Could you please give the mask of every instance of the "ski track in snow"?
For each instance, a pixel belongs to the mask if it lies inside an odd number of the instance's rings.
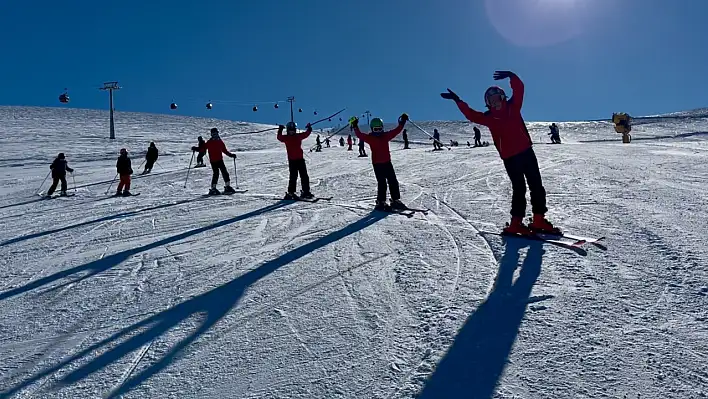
[[[0,107],[0,144],[6,149],[0,162],[0,249],[0,398],[160,397],[173,398],[703,398],[708,397],[708,252],[702,244],[708,205],[708,127],[707,118],[661,119],[636,125],[633,144],[623,145],[607,122],[559,123],[564,145],[544,145],[548,123],[529,123],[547,193],[550,219],[573,234],[605,237],[606,251],[590,245],[580,250],[481,233],[500,229],[507,220],[512,190],[494,147],[431,152],[426,135],[409,126],[412,149],[402,151],[399,137],[390,146],[404,201],[411,207],[431,210],[408,217],[371,212],[376,187],[370,160],[336,146],[309,153],[315,134],[303,143],[314,193],[333,200],[313,203],[277,201],[288,181],[284,148],[271,134],[231,135],[268,127],[256,124],[146,114],[116,113],[117,141],[104,139],[106,112],[69,109]],[[205,197],[211,174],[210,168],[193,169],[183,187],[195,137],[218,125],[228,148],[237,151],[238,185],[250,191],[229,196]],[[153,173],[135,177],[131,191],[142,193],[136,198],[115,198],[105,194],[114,174],[117,148],[128,147],[136,175],[148,142],[155,141],[161,154]],[[61,150],[76,170],[76,197],[42,200],[35,195],[53,157]],[[472,137],[470,123],[415,122],[463,144]],[[37,143],[34,158],[25,159],[22,144],[29,139]]]

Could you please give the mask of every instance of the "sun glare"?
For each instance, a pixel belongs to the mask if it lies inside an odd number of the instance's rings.
[[[589,11],[590,0],[485,0],[487,16],[490,22],[503,37],[515,45],[527,47],[539,47],[552,45],[568,41],[584,32]]]

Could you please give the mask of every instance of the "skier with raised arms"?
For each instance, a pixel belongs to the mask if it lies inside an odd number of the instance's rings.
[[[488,87],[483,97],[488,110],[484,113],[472,109],[455,93],[449,88],[446,93],[441,93],[441,98],[454,100],[461,112],[472,122],[488,127],[512,184],[511,223],[504,229],[504,233],[525,235],[534,232],[559,234],[560,230],[553,226],[545,217],[547,211],[546,195],[531,138],[521,114],[524,96],[524,84],[516,74],[510,71],[496,71],[493,76],[494,80],[510,79],[513,96],[508,100],[503,89],[497,86]],[[523,220],[526,210],[526,186],[527,182],[530,190],[533,218],[528,226],[524,225]]]
[[[389,146],[389,142],[402,132],[406,122],[408,121],[408,115],[404,113],[399,118],[397,127],[389,131],[384,131],[384,125],[382,119],[378,118],[372,119],[370,123],[371,133],[366,135],[360,131],[358,124],[358,118],[351,118],[351,125],[357,137],[362,141],[369,145],[373,167],[377,183],[377,196],[375,209],[379,210],[398,209],[408,209],[401,201],[399,184],[392,164]],[[390,189],[391,199],[390,207],[386,203],[386,198],[387,188]]]
[[[309,178],[302,148],[302,141],[308,137],[312,131],[311,125],[307,123],[305,133],[297,134],[297,125],[293,121],[286,123],[286,126],[280,125],[277,134],[277,139],[281,142],[285,144],[288,159],[289,177],[287,192],[284,199],[293,200],[297,200],[298,196],[295,194],[298,175],[299,175],[302,189],[300,197],[304,199],[311,199],[315,197],[311,192]],[[287,135],[282,135],[285,128]]]

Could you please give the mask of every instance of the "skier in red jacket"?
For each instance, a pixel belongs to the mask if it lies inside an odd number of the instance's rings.
[[[226,167],[223,161],[223,153],[232,158],[236,158],[235,154],[229,152],[224,142],[220,138],[218,128],[212,128],[210,132],[212,137],[205,143],[205,147],[208,153],[213,173],[209,195],[216,195],[221,194],[216,187],[219,177],[220,172],[223,177],[224,183],[224,193],[231,194],[235,193],[235,191],[230,185],[230,177]]]
[[[533,231],[548,233],[560,233],[559,229],[555,228],[545,217],[547,211],[545,190],[543,186],[537,159],[532,147],[532,141],[521,113],[524,95],[524,84],[517,75],[509,71],[496,71],[493,76],[494,80],[510,79],[510,85],[514,94],[508,101],[504,90],[497,86],[492,86],[486,90],[484,97],[488,111],[483,113],[472,109],[456,94],[448,88],[448,93],[441,93],[442,98],[454,100],[465,117],[472,122],[489,127],[495,145],[503,161],[512,185],[511,223],[504,229],[504,233],[519,234],[528,234]],[[527,182],[530,190],[533,218],[528,226],[524,225],[523,220],[526,210],[526,186]]]
[[[391,200],[390,207],[394,209],[404,209],[408,208],[401,202],[401,199],[399,184],[392,164],[389,146],[389,142],[402,132],[406,122],[408,121],[408,115],[404,113],[399,118],[397,127],[385,133],[383,121],[379,118],[372,119],[370,123],[371,133],[367,134],[362,133],[358,126],[358,118],[352,119],[351,124],[357,137],[369,145],[370,149],[373,167],[378,185],[376,205],[375,209],[382,210],[388,209],[386,202],[386,196],[387,188],[390,188]]]
[[[289,181],[287,191],[284,199],[299,199],[295,193],[298,175],[300,176],[301,184],[302,188],[300,197],[306,199],[311,199],[315,197],[310,190],[310,184],[303,152],[301,142],[308,137],[312,131],[311,125],[307,123],[305,133],[297,134],[297,125],[293,121],[286,123],[286,126],[280,125],[277,134],[277,139],[281,142],[285,144],[288,158],[289,176]],[[286,129],[286,135],[283,135],[283,129]]]

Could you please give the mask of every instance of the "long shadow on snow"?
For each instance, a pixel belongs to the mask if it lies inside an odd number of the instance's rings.
[[[489,399],[493,397],[498,382],[503,373],[507,360],[515,341],[522,321],[532,288],[540,274],[543,250],[541,242],[510,238],[505,240],[506,244],[505,251],[499,263],[499,270],[493,290],[486,299],[467,320],[465,324],[458,333],[454,343],[440,362],[422,390],[419,398],[460,398]],[[512,283],[514,272],[518,265],[520,256],[519,251],[525,246],[529,247],[518,278]]]
[[[129,378],[107,396],[111,398],[123,395],[164,369],[187,347],[200,336],[210,329],[232,309],[236,306],[248,287],[282,267],[319,249],[364,229],[387,216],[385,212],[372,212],[361,219],[336,231],[288,252],[271,260],[231,281],[127,327],[54,366],[30,378],[18,385],[0,394],[0,398],[5,398],[75,362],[80,362],[93,353],[103,352],[95,358],[79,367],[59,380],[58,385],[65,385],[76,383],[157,339],[189,318],[196,315],[202,315],[201,324],[187,337],[172,346],[170,351],[134,377]],[[118,254],[98,262],[108,262],[100,268],[105,269],[120,262],[135,253],[185,238],[190,235],[217,227],[287,205],[290,201],[284,201],[271,206],[203,228],[194,230],[133,250]],[[116,342],[125,335],[131,337],[122,343]],[[95,267],[82,267],[90,269]]]
[[[71,229],[121,218],[126,217],[133,216],[140,213],[152,211],[196,201],[201,198],[193,198],[191,199],[183,200],[173,203],[169,203],[131,211],[124,212],[108,216],[59,228],[36,233],[34,233],[10,239],[0,243],[0,247],[27,240],[37,238]]]
[[[83,272],[88,272],[77,279],[70,282],[74,283],[85,279],[111,268],[128,259],[134,255],[143,252],[165,245],[211,230],[227,225],[280,208],[289,204],[286,200],[228,219],[215,223],[211,225],[191,230],[142,246],[126,250],[89,263],[58,272],[25,285],[0,294],[0,301],[38,288],[49,284],[64,278]]]

